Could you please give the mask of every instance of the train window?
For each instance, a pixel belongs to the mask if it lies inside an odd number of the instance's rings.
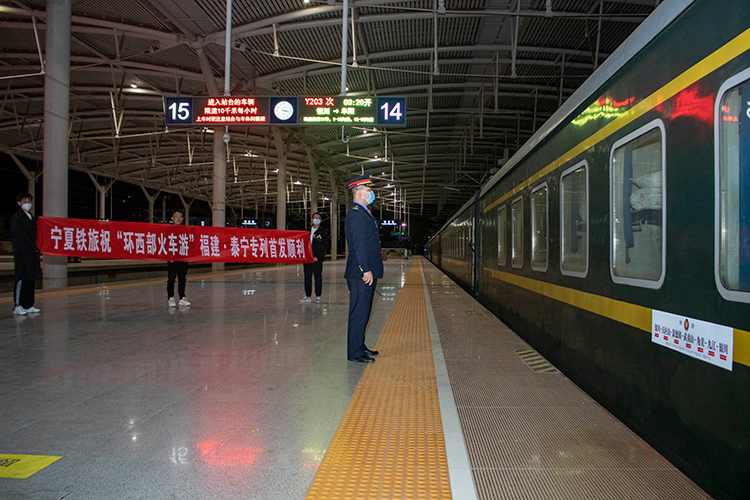
[[[652,288],[660,288],[664,280],[665,262],[664,240],[666,235],[665,192],[665,165],[664,128],[661,120],[656,120],[616,142],[612,149],[610,160],[610,191],[611,213],[610,217],[611,243],[610,252],[611,274],[614,282]]]
[[[588,207],[588,167],[587,162],[583,161],[562,172],[560,184],[560,223],[561,245],[560,268],[563,275],[586,277],[588,268],[588,222],[589,218]]]
[[[498,224],[498,244],[497,248],[498,254],[498,266],[505,266],[506,264],[507,245],[506,238],[507,230],[506,232],[507,211],[505,205],[498,210],[498,216],[497,220]]]
[[[725,299],[742,302],[750,302],[750,68],[731,78],[720,88],[716,101],[715,118],[715,233],[715,272],[717,287]]]
[[[512,245],[511,256],[511,263],[513,268],[521,268],[523,265],[523,198],[518,196],[511,204]]]
[[[532,190],[531,197],[531,268],[536,271],[546,272],[548,264],[548,191],[547,184],[543,183]]]

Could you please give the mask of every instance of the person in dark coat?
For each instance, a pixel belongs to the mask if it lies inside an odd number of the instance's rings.
[[[40,252],[37,246],[37,240],[36,236],[37,228],[36,218],[31,214],[33,196],[29,193],[22,193],[17,196],[17,202],[20,208],[11,218],[11,233],[14,258],[14,315],[25,315],[29,313],[37,313],[41,310],[34,307],[35,297],[35,281],[42,278],[40,259]]]
[[[312,282],[313,274],[315,277],[315,293],[317,302],[322,302],[322,271],[323,261],[327,252],[330,239],[327,231],[321,225],[321,218],[320,213],[316,212],[312,214],[312,225],[310,231],[313,257],[314,261],[311,263],[303,263],[305,296],[300,302],[304,303],[308,303],[312,302],[311,294],[312,290]]]
[[[377,280],[383,277],[383,267],[378,222],[368,208],[375,201],[375,194],[372,190],[370,176],[364,175],[354,179],[347,184],[352,193],[353,202],[347,213],[345,221],[345,232],[349,250],[345,271],[345,276],[350,293],[347,354],[348,360],[359,363],[371,363],[379,352],[369,349],[365,344],[365,332],[370,316]]]
[[[186,307],[192,305],[185,296],[186,281],[186,277],[188,270],[188,263],[183,261],[167,261],[168,277],[167,285],[168,307],[184,306]],[[181,225],[185,219],[181,211],[174,211],[171,220],[174,225]],[[178,282],[178,288],[179,302],[177,302],[174,296],[174,292],[175,278]]]

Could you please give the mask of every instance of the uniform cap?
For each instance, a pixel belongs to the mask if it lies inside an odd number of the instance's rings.
[[[370,174],[365,174],[360,176],[353,179],[347,183],[347,189],[351,189],[359,185],[368,185],[372,184],[371,177],[370,179]]]

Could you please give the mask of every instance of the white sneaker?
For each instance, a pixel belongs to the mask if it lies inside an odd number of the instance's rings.
[[[16,306],[13,312],[14,315],[26,315],[29,311],[21,306]]]
[[[311,303],[312,301],[311,297],[308,296],[300,300],[301,303]]]
[[[40,311],[41,310],[32,306],[33,307],[31,307],[25,310],[28,312],[31,313],[39,313]]]
[[[180,298],[179,305],[182,306],[190,306],[191,304],[184,296],[181,300]]]
[[[322,300],[323,299],[319,296],[316,297],[316,302],[321,302]]]
[[[176,307],[176,305],[177,305],[174,297],[170,297],[172,298],[169,298],[168,303],[169,307]]]

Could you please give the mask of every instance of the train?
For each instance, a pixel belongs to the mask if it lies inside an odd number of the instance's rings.
[[[665,0],[522,147],[427,242],[425,256],[513,330],[568,377],[716,499],[750,498],[750,6],[746,0]]]

